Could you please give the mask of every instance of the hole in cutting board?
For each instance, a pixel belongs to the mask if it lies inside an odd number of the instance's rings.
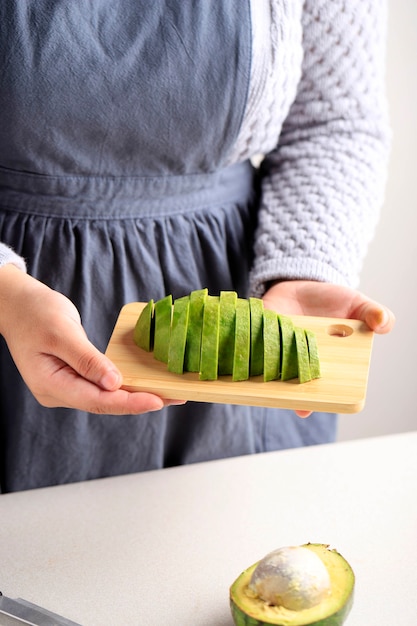
[[[339,337],[346,337],[350,336],[353,332],[352,328],[346,325],[338,324],[334,324],[336,325],[329,326],[327,330],[328,334],[332,336]]]

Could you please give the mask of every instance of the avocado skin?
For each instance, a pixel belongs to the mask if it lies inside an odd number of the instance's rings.
[[[345,622],[353,605],[354,594],[352,593],[343,607],[338,611],[332,615],[324,619],[317,621],[305,623],[303,626],[342,626]],[[232,599],[230,599],[230,606],[235,626],[280,626],[280,622],[268,622],[260,620],[246,614],[236,605]]]
[[[354,592],[355,576],[348,562],[335,550],[329,550],[341,559],[342,565],[347,572],[349,572],[352,580],[352,587],[349,595],[342,606],[335,612],[322,619],[311,621],[297,622],[298,626],[342,626],[345,622],[352,608],[354,599]],[[284,625],[282,621],[270,621],[265,618],[258,618],[246,613],[238,606],[234,586],[244,575],[247,571],[246,569],[236,580],[230,588],[230,594],[229,598],[231,611],[235,626],[291,626],[291,623],[287,619]],[[305,544],[325,548],[329,548],[325,544]]]

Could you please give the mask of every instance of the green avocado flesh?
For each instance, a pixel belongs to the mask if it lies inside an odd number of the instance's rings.
[[[281,344],[277,314],[271,310],[265,309],[263,313],[263,332],[264,354],[264,382],[279,379],[280,377],[281,351]]]
[[[250,365],[250,376],[262,375],[264,370],[264,351],[263,328],[263,302],[260,298],[249,297],[250,313]]]
[[[353,570],[347,561],[336,551],[323,544],[308,544],[297,548],[304,548],[313,553],[307,556],[314,556],[319,558],[321,567],[325,566],[329,586],[319,601],[315,604],[306,608],[290,609],[278,604],[274,604],[259,597],[253,587],[253,581],[256,577],[256,570],[260,562],[253,565],[243,572],[230,587],[230,605],[235,625],[240,626],[342,626],[350,612],[353,602],[355,578]],[[295,572],[288,591],[294,595],[302,584],[304,571],[300,569]],[[301,581],[298,588],[297,581]],[[317,591],[311,587],[312,592]]]
[[[281,369],[281,380],[289,380],[298,376],[298,363],[293,321],[289,318],[278,314],[278,319],[280,328],[282,348]]]
[[[218,296],[208,296],[204,308],[201,346],[201,356],[199,376],[201,380],[213,380],[217,379],[218,367],[219,324],[220,318],[220,302]]]
[[[317,344],[317,340],[315,334],[311,331],[305,328],[305,334],[307,341],[308,349],[309,353],[310,371],[312,378],[320,378],[320,363]]]
[[[220,309],[219,332],[219,344],[218,375],[231,375],[233,372],[233,368],[235,344],[235,324],[237,297],[236,292],[220,291]]]
[[[184,370],[190,372],[199,372],[200,367],[201,349],[201,341],[203,320],[204,306],[209,291],[206,289],[192,291],[190,295],[189,316],[187,331],[186,348],[184,366]]]
[[[172,296],[170,295],[155,302],[154,307],[154,332],[153,349],[155,359],[167,363],[168,361],[168,352],[171,333],[172,313]],[[152,345],[152,340],[149,341]]]
[[[294,327],[291,318],[263,308],[263,300],[256,298],[241,299],[234,291],[222,291],[219,296],[208,295],[208,289],[201,289],[174,300],[171,295],[156,301],[151,300],[146,304],[138,318],[134,329],[133,338],[136,345],[149,352],[153,351],[155,359],[166,363],[169,371],[178,374],[197,372],[200,380],[215,380],[220,376],[229,376],[234,381],[243,381],[256,376],[264,381],[297,379],[301,383],[320,377],[320,363],[316,336],[311,330]]]
[[[189,312],[189,297],[175,299],[173,307],[171,332],[168,349],[168,370],[175,373],[182,374],[184,370],[184,362],[188,324]]]
[[[307,382],[311,380],[311,373],[309,355],[307,340],[305,334],[304,330],[300,328],[294,328],[296,348],[297,352],[298,366],[298,378],[301,383]]]
[[[250,312],[249,301],[244,299],[238,298],[236,305],[235,316],[235,335],[234,356],[232,377],[234,381],[245,380],[249,379],[250,347]]]
[[[134,341],[138,346],[147,351],[153,350],[153,343],[154,332],[153,328],[154,314],[154,301],[151,299],[144,308],[136,323],[134,331]]]

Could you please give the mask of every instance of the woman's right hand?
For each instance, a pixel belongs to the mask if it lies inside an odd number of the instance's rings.
[[[116,366],[89,341],[82,326],[78,311],[70,300],[9,263],[0,268],[0,333],[4,336],[13,359],[27,385],[40,404],[47,407],[62,407],[75,408],[93,413],[118,415],[142,413],[157,410],[170,403],[153,394],[144,392],[131,392],[121,389],[122,377]]]

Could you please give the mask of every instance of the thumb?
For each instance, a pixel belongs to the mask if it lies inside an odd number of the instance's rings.
[[[82,377],[96,384],[106,391],[113,391],[121,387],[122,381],[122,376],[120,372],[112,362],[103,354],[99,351],[90,343],[88,349],[84,350],[79,359],[76,370]]]
[[[113,391],[121,387],[122,381],[122,374],[109,358],[101,352],[90,342],[81,326],[78,326],[78,331],[63,341],[60,347],[60,352],[57,356],[65,362],[76,372],[82,377],[108,391]]]
[[[98,382],[99,386],[108,391],[113,391],[120,388],[122,383],[122,376],[120,372],[114,365],[105,355],[101,355],[102,357],[101,370],[102,374]]]
[[[391,331],[395,322],[394,314],[387,308],[373,301],[367,301],[363,306],[360,317],[374,332],[381,334],[385,334]]]

